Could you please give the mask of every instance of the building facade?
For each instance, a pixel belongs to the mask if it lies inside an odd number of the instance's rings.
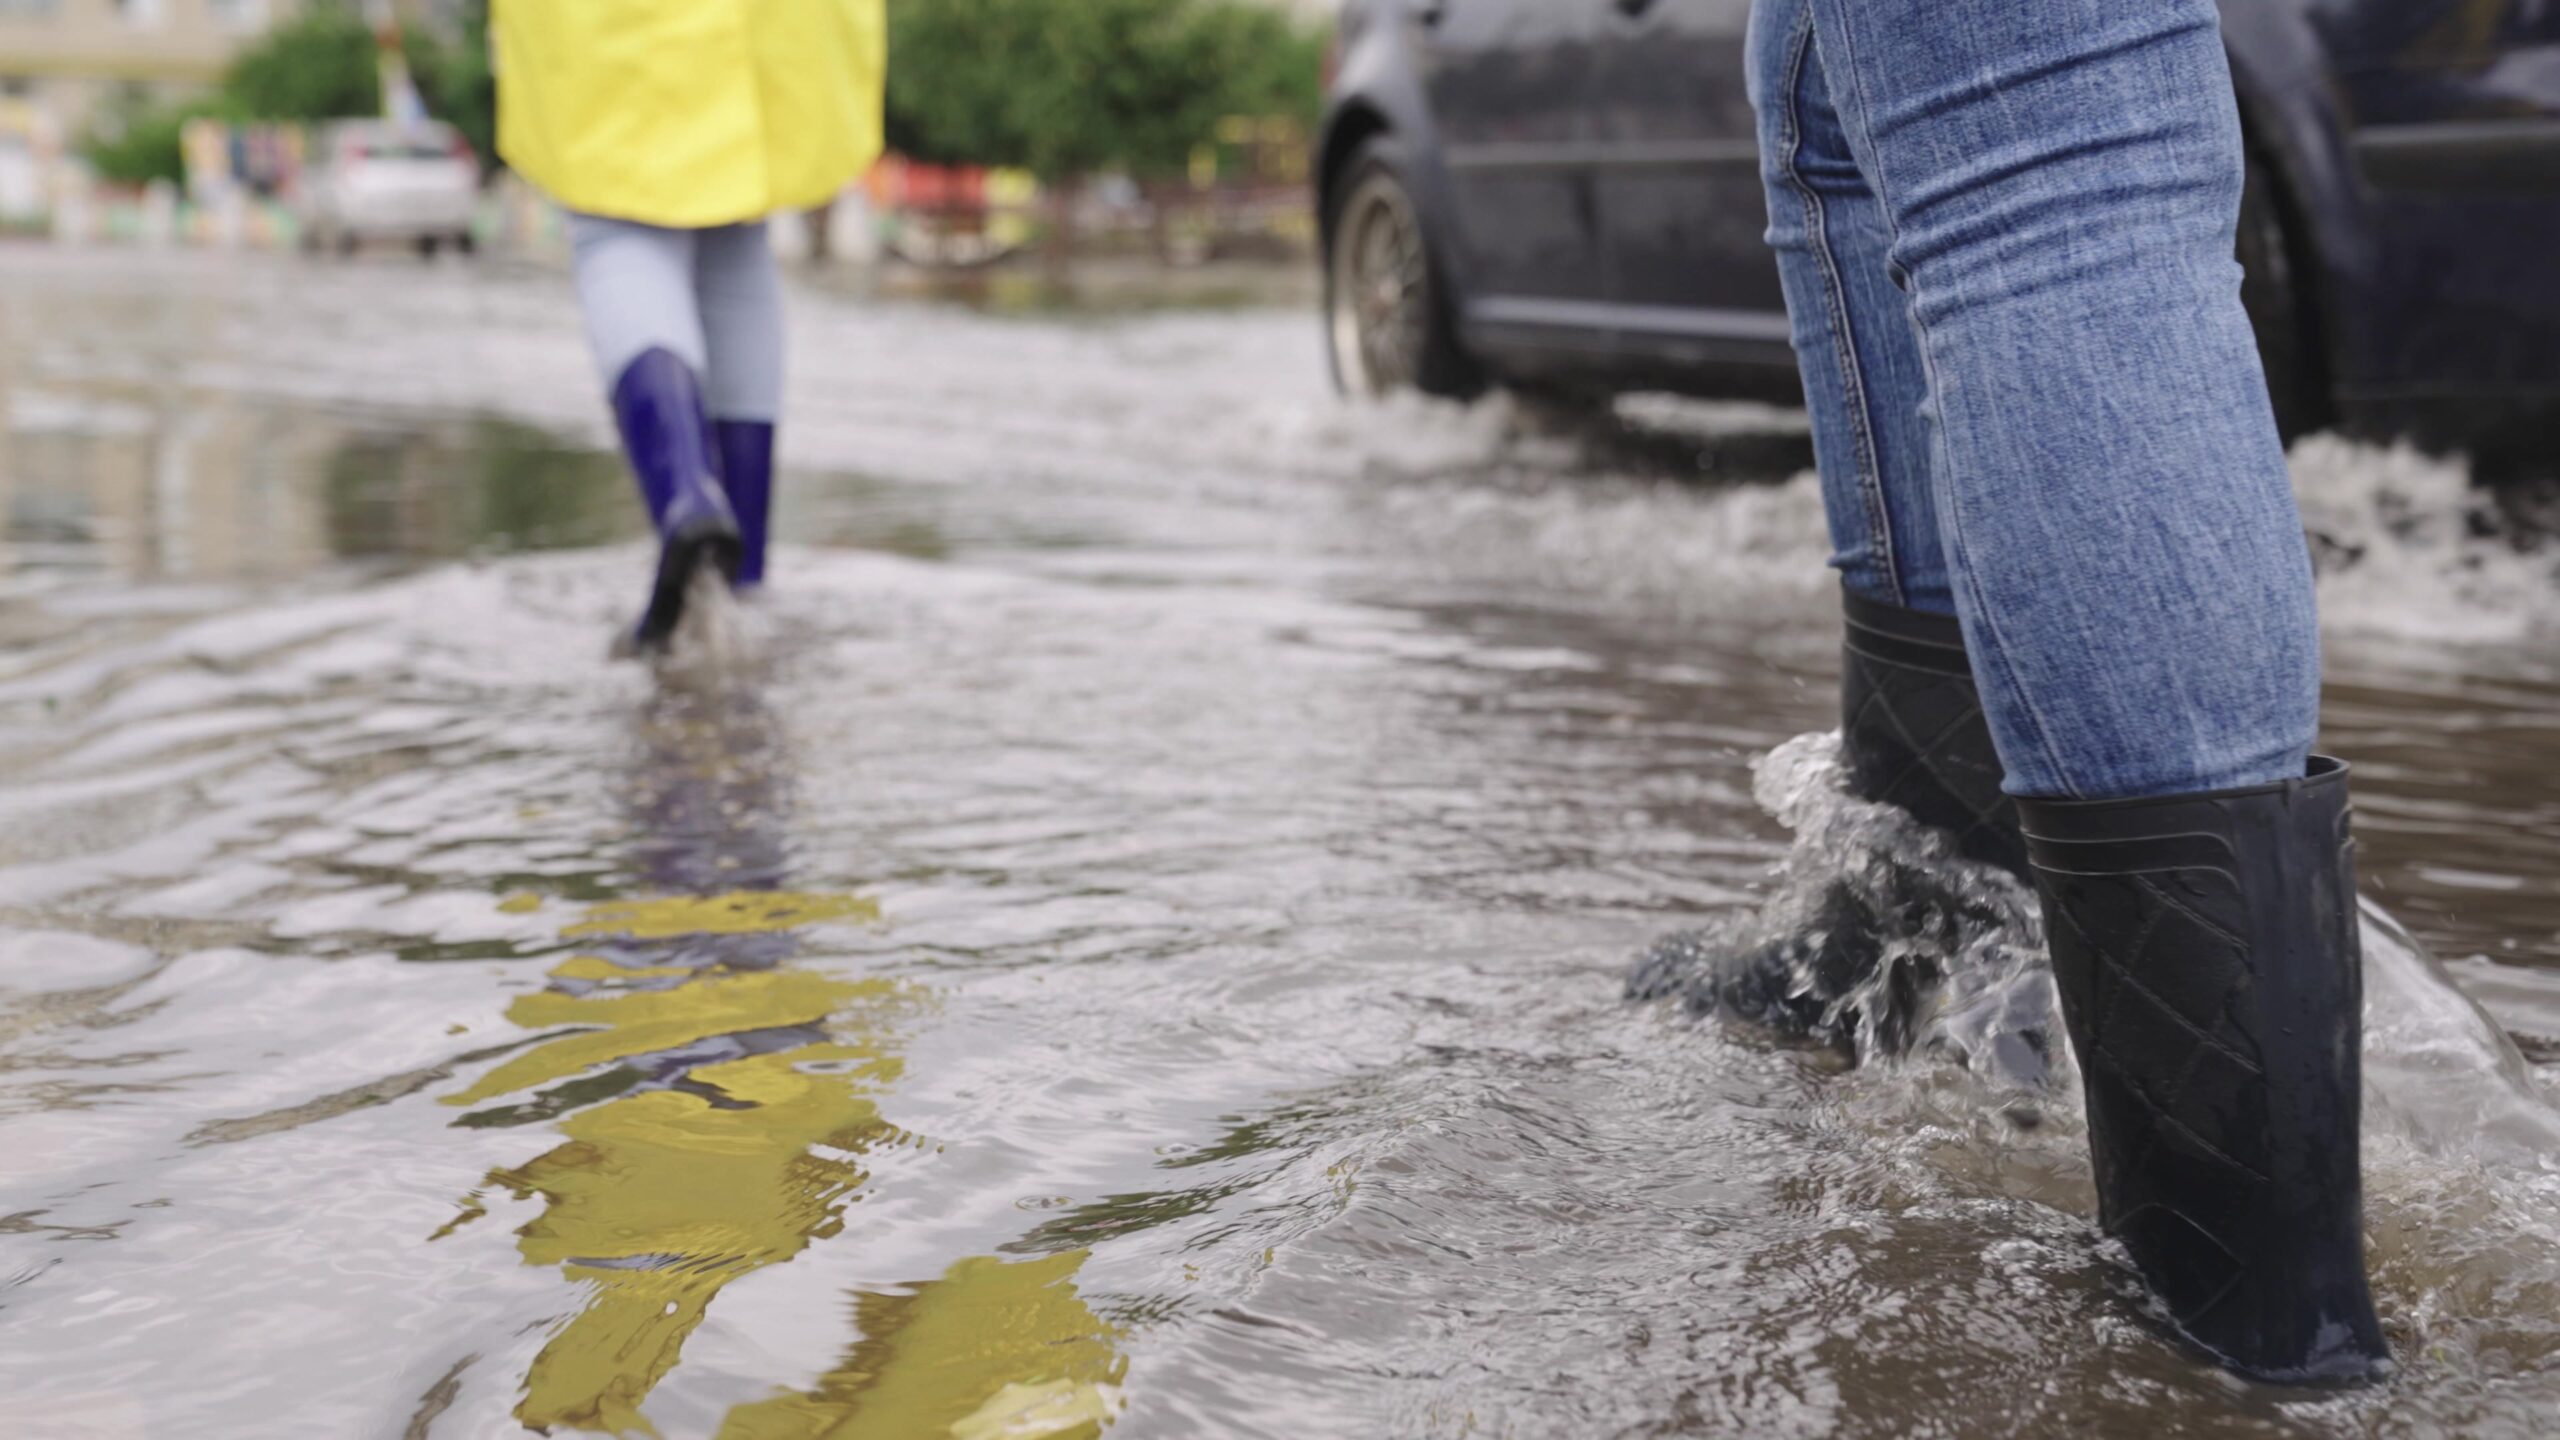
[[[14,100],[48,117],[65,134],[75,133],[98,109],[123,93],[194,89],[212,84],[234,52],[302,2],[298,0],[0,0],[0,100]]]

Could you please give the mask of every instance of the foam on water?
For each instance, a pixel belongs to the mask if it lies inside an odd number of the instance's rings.
[[[2333,634],[2468,644],[2506,644],[2560,630],[2560,551],[2501,513],[2492,494],[2476,485],[2466,463],[2428,456],[2404,445],[2385,448],[2321,434],[2298,443],[2291,456],[2295,485],[2318,565],[2323,622]]]
[[[1727,478],[1710,464],[1717,440],[1697,432],[1747,422],[1754,437],[1785,432],[1785,422],[1743,408],[1638,396],[1619,406],[1623,426],[1563,431],[1499,393],[1465,408],[1410,399],[1299,412],[1300,425],[1274,424],[1271,438],[1287,452],[1348,456],[1363,480],[1381,485],[1362,518],[1385,517],[1392,532],[1429,534],[1441,556],[1503,566],[1505,576],[1557,590],[1599,590],[1607,600],[1714,614],[1744,600],[1802,611],[1831,593],[1820,484],[1811,469]],[[2317,565],[2323,626],[2334,639],[2360,645],[2506,646],[2560,631],[2560,546],[2476,481],[2466,461],[2321,433],[2294,446],[2289,468]],[[1692,503],[1666,505],[1666,493],[1686,490]]]

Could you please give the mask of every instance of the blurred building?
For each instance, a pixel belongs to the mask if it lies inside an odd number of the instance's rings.
[[[0,101],[14,101],[39,114],[63,135],[75,134],[93,112],[122,93],[201,89],[216,80],[233,53],[305,0],[0,0]]]

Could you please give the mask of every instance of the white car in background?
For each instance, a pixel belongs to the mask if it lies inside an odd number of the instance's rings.
[[[428,256],[447,243],[468,254],[474,246],[473,226],[479,195],[480,167],[466,139],[442,122],[340,121],[319,128],[304,166],[298,207],[303,248],[314,252],[327,247],[345,255],[372,241],[404,241]]]

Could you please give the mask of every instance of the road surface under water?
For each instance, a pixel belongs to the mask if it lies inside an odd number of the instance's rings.
[[[795,319],[785,535],[774,592],[662,673],[605,659],[646,566],[562,278],[539,273],[0,253],[0,1428],[6,1436],[988,1436],[2547,1435],[2560,1415],[2560,1192],[2547,1091],[2560,1044],[2560,558],[2514,536],[2450,466],[2318,440],[2297,452],[2331,627],[2330,745],[2357,761],[2367,891],[2449,966],[2374,929],[2371,1243],[2400,1378],[2344,1398],[2243,1389],[2165,1344],[2093,1226],[2075,1099],[1968,1069],[1954,1020],[1913,1060],[1862,1069],[1622,997],[1635,952],[1894,840],[1827,789],[1818,733],[1831,723],[1836,629],[1799,421],[1773,412],[1642,403],[1630,429],[1558,436],[1501,406],[1344,408],[1325,391],[1313,322],[1291,311],[1017,318],[806,295]],[[1976,988],[2035,995],[2037,957],[2007,936]]]

